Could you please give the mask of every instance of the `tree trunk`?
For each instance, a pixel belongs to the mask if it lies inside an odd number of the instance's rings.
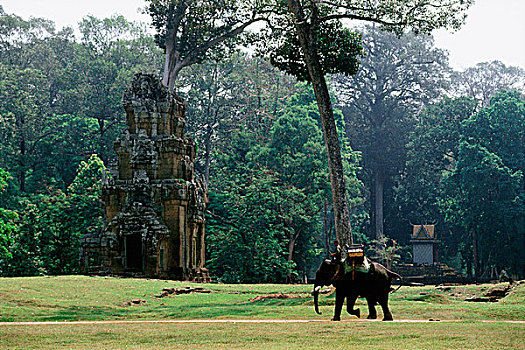
[[[353,239],[351,231],[349,207],[347,199],[343,168],[341,153],[333,111],[329,93],[324,74],[320,62],[315,43],[315,37],[311,26],[305,18],[301,3],[297,0],[287,0],[289,10],[293,15],[295,19],[295,26],[300,44],[304,57],[305,63],[308,69],[318,106],[327,150],[329,170],[334,207],[335,225],[337,239],[342,244],[353,244]]]
[[[329,228],[327,214],[328,216],[327,209],[327,203],[324,203],[323,216],[323,234],[324,242],[326,253],[326,257],[330,259],[330,253],[331,253],[330,249],[330,245],[329,232],[330,232]]]
[[[173,39],[167,41],[166,50],[166,55],[163,76],[162,82],[164,86],[168,87],[169,91],[172,92],[174,91],[176,79],[182,67],[180,62],[178,62],[178,56],[175,51],[175,48],[173,43]]]
[[[469,280],[472,279],[472,260],[473,259],[469,258],[466,263],[467,275],[467,276]]]
[[[207,132],[205,140],[205,152],[204,156],[205,160],[204,169],[204,176],[205,182],[208,186],[209,185],[210,173],[211,161],[212,143],[211,139],[212,137],[213,129],[211,125],[208,125],[207,130]]]
[[[383,203],[384,183],[385,182],[384,178],[380,173],[376,171],[374,188],[375,188],[374,214],[375,222],[375,235],[376,239],[380,239],[383,235],[384,231],[383,223],[384,223],[383,207]]]
[[[180,14],[185,12],[187,5],[181,1],[177,7],[173,3],[169,5],[167,16],[165,45],[165,61],[162,82],[164,86],[168,87],[168,88],[171,93],[174,89],[175,80],[178,73],[176,70],[176,66],[179,56],[176,51],[176,31],[182,17]]]
[[[369,185],[368,188],[370,189],[369,198],[370,203],[368,211],[369,213],[369,217],[368,234],[370,237],[370,239],[375,239],[375,201],[376,201],[374,181],[376,181],[372,179],[372,175],[370,175]]]
[[[26,191],[26,143],[24,138],[25,136],[25,132],[22,132],[23,137],[20,142],[20,150],[19,165],[20,169],[19,174],[19,183],[21,193]]]
[[[166,40],[166,49],[165,62],[164,66],[162,82],[164,86],[168,87],[171,92],[172,90],[169,86],[171,81],[170,80],[170,73],[172,69],[173,63],[173,59],[172,55],[174,50],[172,42],[172,38],[168,36]]]
[[[288,248],[288,253],[287,262],[290,263],[293,259],[293,255],[296,239],[293,237],[291,237],[289,241]],[[287,283],[292,283],[292,271],[289,267],[287,270]]]
[[[471,235],[472,235],[473,252],[474,274],[476,280],[479,278],[480,274],[480,268],[478,252],[478,246],[477,242],[476,231],[474,230]]]

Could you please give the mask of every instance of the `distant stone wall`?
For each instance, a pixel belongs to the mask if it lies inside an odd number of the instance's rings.
[[[203,182],[194,177],[195,146],[193,141],[183,137],[186,105],[166,89],[154,75],[137,74],[124,95],[123,102],[127,117],[127,128],[114,145],[118,158],[118,177],[104,179],[102,198],[105,204],[106,224],[103,232],[86,235],[82,242],[82,268],[85,273],[100,272],[177,279],[192,279],[205,280],[209,278],[207,271],[204,267],[205,261],[204,235],[205,231],[205,210],[207,202],[207,189]]]
[[[466,283],[467,279],[454,269],[442,263],[438,263],[436,264],[400,264],[392,268],[393,271],[399,274],[403,277],[405,283],[413,283],[411,282],[426,284],[457,283]]]

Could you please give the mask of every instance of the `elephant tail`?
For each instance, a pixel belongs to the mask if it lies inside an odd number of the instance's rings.
[[[400,281],[400,283],[398,287],[394,289],[395,288],[391,288],[390,293],[393,293],[400,289],[403,284],[403,277],[400,275],[394,272],[388,270],[388,273],[392,281],[394,279],[399,279]]]

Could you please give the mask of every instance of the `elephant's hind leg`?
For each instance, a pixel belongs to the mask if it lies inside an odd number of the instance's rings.
[[[366,299],[367,301],[369,312],[367,319],[377,319],[377,313],[375,308],[376,300],[372,298],[368,297]]]
[[[384,316],[383,321],[393,321],[393,317],[388,305],[388,294],[384,297],[380,298],[379,303],[381,305],[383,312]]]

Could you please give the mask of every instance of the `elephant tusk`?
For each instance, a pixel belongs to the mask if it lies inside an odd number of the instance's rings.
[[[314,298],[314,308],[316,313],[318,314],[322,314],[323,313],[319,311],[318,303],[319,291],[321,287],[322,286],[319,286],[315,287],[313,292],[312,293],[312,294]]]

